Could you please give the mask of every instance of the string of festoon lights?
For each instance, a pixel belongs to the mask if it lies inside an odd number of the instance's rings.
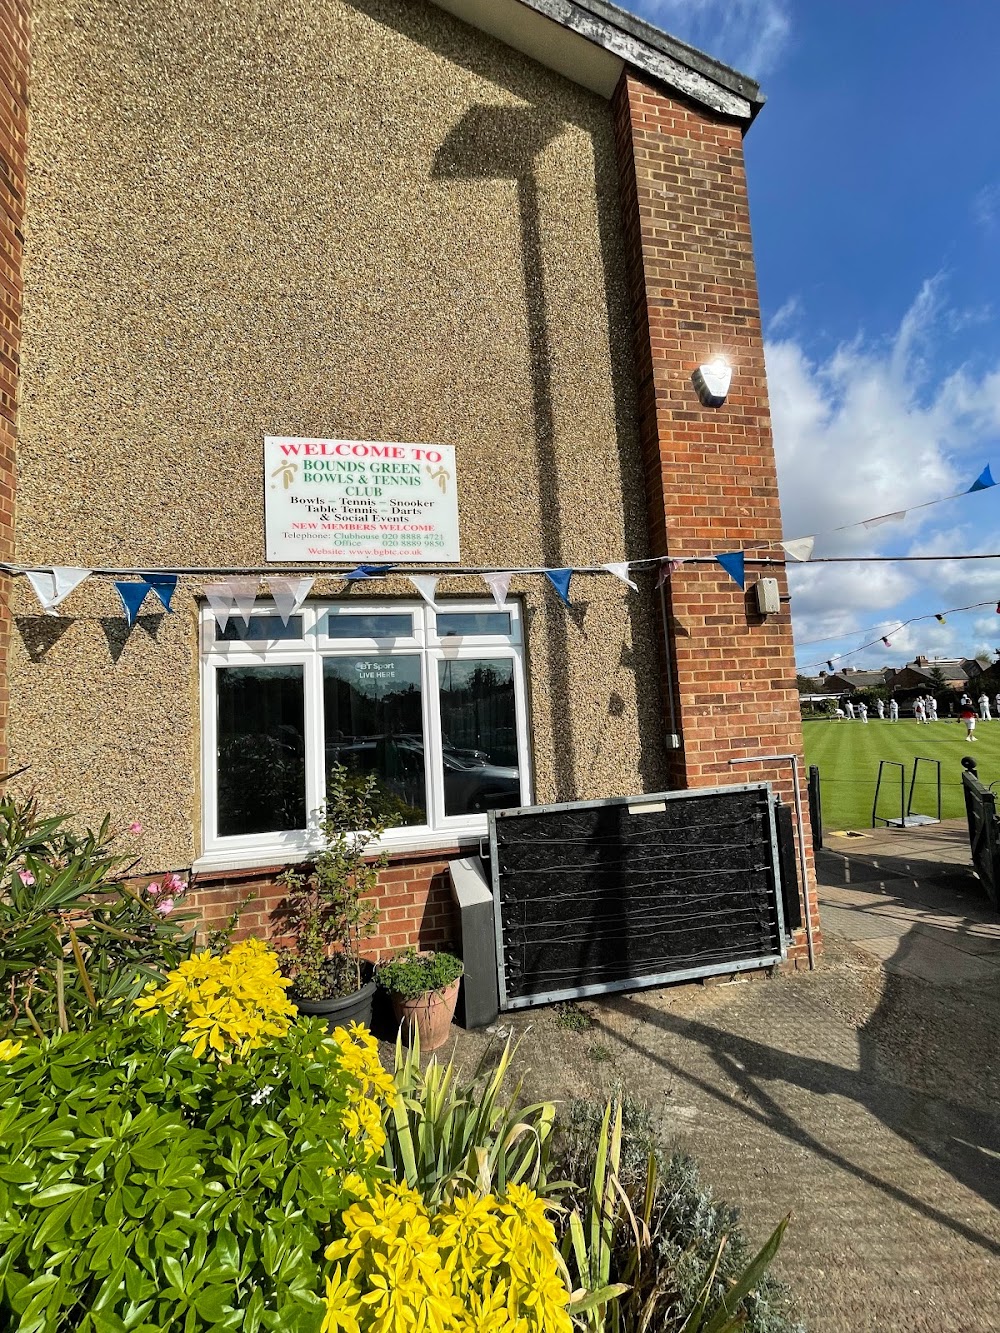
[[[889,649],[892,645],[891,635],[897,635],[904,629],[911,625],[932,620],[945,625],[947,616],[980,610],[994,605],[996,613],[1000,615],[1000,601],[990,600],[923,614],[874,626],[859,632],[863,634],[872,632],[877,629],[887,628],[889,633],[880,635],[846,652],[812,662],[798,665],[798,671],[803,672],[815,667],[826,666],[829,671],[834,671],[836,663],[845,661],[868,649],[880,644]],[[837,636],[829,636],[830,639],[849,637],[843,633]],[[811,643],[823,642],[825,640],[815,640]]]

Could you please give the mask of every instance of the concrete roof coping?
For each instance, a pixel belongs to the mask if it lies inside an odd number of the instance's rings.
[[[634,68],[709,109],[750,123],[765,102],[757,82],[605,0],[431,0],[469,24],[496,37],[571,80],[610,99],[625,67]]]

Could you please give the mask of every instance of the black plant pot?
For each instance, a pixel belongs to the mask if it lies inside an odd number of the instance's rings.
[[[371,1030],[373,1001],[377,987],[375,980],[370,980],[357,991],[347,996],[313,1000],[297,997],[293,990],[290,997],[301,1015],[325,1018],[330,1031],[339,1026],[345,1026],[351,1022],[359,1022]]]

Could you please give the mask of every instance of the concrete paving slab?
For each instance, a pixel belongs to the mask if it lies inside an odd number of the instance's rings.
[[[1000,964],[987,957],[976,956],[958,949],[942,940],[912,931],[904,935],[896,934],[865,938],[857,942],[859,947],[875,955],[883,964],[887,971],[895,972],[937,985],[948,986],[978,981],[1000,981]]]

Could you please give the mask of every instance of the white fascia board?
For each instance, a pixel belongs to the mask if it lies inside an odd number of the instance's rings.
[[[620,57],[545,16],[518,0],[432,0],[439,7],[448,11],[471,26],[485,32],[567,78],[610,100],[625,64]]]
[[[566,0],[432,0],[436,4],[475,28],[495,37],[570,80],[610,99],[626,64],[638,68],[686,96],[721,113],[749,122],[755,110],[750,101],[688,66]]]

